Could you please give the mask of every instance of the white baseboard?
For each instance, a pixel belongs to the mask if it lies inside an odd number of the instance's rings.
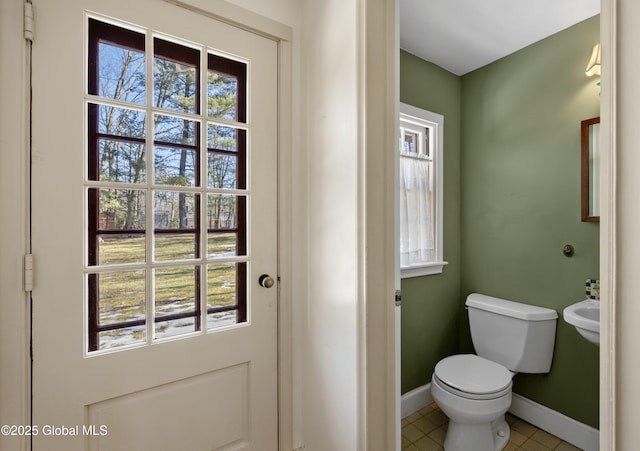
[[[402,395],[401,400],[401,418],[404,418],[431,404],[434,401],[431,392],[430,383],[428,383]]]
[[[513,393],[512,402],[509,412],[515,416],[585,451],[599,451],[599,431],[560,413],[528,399],[520,395]],[[433,402],[429,383],[402,395],[401,400],[401,417],[405,418]]]
[[[509,412],[515,416],[577,447],[586,451],[599,451],[599,431],[591,427],[553,410],[519,395],[514,393],[511,406]]]

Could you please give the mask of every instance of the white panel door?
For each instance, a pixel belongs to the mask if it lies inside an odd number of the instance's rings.
[[[267,451],[277,449],[277,42],[160,0],[33,0],[37,32],[33,43],[32,170],[32,245],[36,271],[33,295],[33,450],[196,450],[241,449]]]

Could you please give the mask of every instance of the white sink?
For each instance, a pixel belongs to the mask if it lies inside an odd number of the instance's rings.
[[[566,322],[574,326],[579,333],[586,339],[591,342],[599,345],[600,341],[600,302],[592,299],[586,299],[586,300],[573,304],[565,308],[563,312],[563,317]]]

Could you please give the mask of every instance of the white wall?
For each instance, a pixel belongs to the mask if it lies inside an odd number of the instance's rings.
[[[307,0],[302,3],[302,149],[306,159],[304,187],[306,191],[306,300],[301,317],[302,359],[302,443],[310,450],[391,450],[395,447],[394,330],[393,290],[394,286],[393,148],[395,141],[395,2],[386,0]]]
[[[307,237],[307,262],[306,299],[301,316],[300,341],[302,345],[302,433],[305,450],[358,450],[359,355],[358,350],[358,283],[359,221],[358,154],[359,150],[357,21],[356,0],[329,0],[324,2],[308,1],[303,2],[302,45],[305,54],[302,72],[303,136],[301,149],[307,156],[305,172],[307,197],[305,207]]]

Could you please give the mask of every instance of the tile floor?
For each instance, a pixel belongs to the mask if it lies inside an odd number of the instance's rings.
[[[426,407],[402,420],[402,451],[434,451],[443,450],[443,445],[448,419],[434,403]],[[580,451],[576,447],[507,413],[507,421],[510,425],[511,433],[510,440],[504,451]]]

